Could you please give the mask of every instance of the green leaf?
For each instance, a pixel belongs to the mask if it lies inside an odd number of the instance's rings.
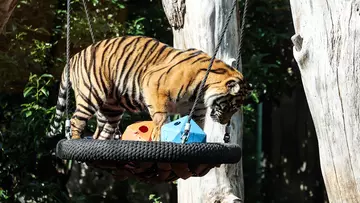
[[[28,96],[34,88],[35,87],[30,87],[25,89],[23,94],[24,98],[28,97]]]
[[[26,117],[30,117],[32,115],[32,111],[27,111],[25,114]]]
[[[43,86],[40,91],[47,97],[49,96],[49,92],[50,91],[46,90]]]
[[[53,75],[49,74],[42,74],[40,78],[53,78]]]

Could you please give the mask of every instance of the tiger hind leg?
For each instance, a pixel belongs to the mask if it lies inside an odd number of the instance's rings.
[[[88,120],[90,120],[96,112],[98,108],[99,105],[97,100],[92,97],[85,95],[92,95],[88,92],[80,91],[79,90],[75,88],[74,90],[76,101],[76,109],[71,119],[71,123],[72,139],[80,139],[87,124]]]
[[[80,139],[85,128],[87,124],[87,121],[90,120],[95,112],[96,111],[92,111],[89,109],[77,108],[71,119],[71,125],[72,139]]]
[[[104,140],[109,139],[117,139],[121,136],[120,132],[118,128],[122,116],[124,112],[124,110],[119,108],[114,109],[107,107],[104,108],[101,108],[97,113],[97,128],[93,136],[94,139]]]

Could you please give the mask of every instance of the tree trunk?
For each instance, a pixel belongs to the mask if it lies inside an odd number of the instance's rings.
[[[322,173],[330,202],[344,202],[351,203],[360,202],[360,131],[360,31],[360,2],[353,0],[344,1],[338,0],[290,0],[295,30],[295,34],[292,38],[295,46],[293,50],[294,56],[300,68],[304,88],[314,123],[318,139]]]
[[[225,23],[227,16],[230,12],[233,1],[225,0],[162,0],[165,12],[172,28],[174,37],[174,47],[183,49],[186,48],[197,48],[202,50],[211,55],[213,55],[215,47],[219,40],[220,33]],[[200,178],[196,177],[178,181],[178,203],[192,203],[233,202],[243,202],[243,185],[242,164],[240,160],[240,163],[229,165],[222,164],[220,168],[213,169],[205,176]],[[226,33],[219,50],[217,54],[217,58],[221,59],[230,65],[234,65],[239,42],[238,31],[239,26],[238,9],[236,9],[233,14]],[[226,126],[213,122],[209,115],[206,115],[204,130],[207,135],[207,141],[214,142],[223,142],[223,137]],[[242,145],[242,112],[238,112],[233,117],[231,121],[231,142]]]
[[[18,0],[1,0],[0,3],[0,33],[2,32],[16,5],[17,1]]]

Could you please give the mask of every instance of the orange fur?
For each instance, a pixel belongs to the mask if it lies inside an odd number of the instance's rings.
[[[171,47],[152,38],[140,36],[127,36],[100,41],[86,48],[73,56],[71,62],[70,77],[76,100],[76,110],[71,120],[73,138],[80,138],[87,121],[95,114],[97,115],[98,126],[93,138],[98,139],[105,139],[112,138],[116,132],[119,121],[124,111],[148,111],[153,119],[155,126],[152,137],[153,140],[159,140],[160,130],[168,115],[173,113],[188,114],[193,103],[200,84],[203,79],[211,57],[202,51],[195,49],[181,50]],[[205,90],[194,116],[195,122],[202,123],[207,108],[213,108],[214,119],[221,123],[226,123],[233,113],[234,109],[238,108],[247,94],[246,84],[241,73],[220,60],[216,59],[213,64],[211,71],[205,85]],[[63,73],[57,108],[60,112],[65,89],[65,77]],[[229,95],[231,88],[236,91]],[[232,87],[238,83],[237,89]],[[196,116],[196,112],[202,114]]]

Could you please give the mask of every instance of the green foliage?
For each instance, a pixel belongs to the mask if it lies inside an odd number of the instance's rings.
[[[145,34],[144,29],[144,24],[143,26],[142,22],[145,18],[142,17],[132,21],[133,22],[127,23],[128,27],[126,33],[128,35],[143,35]]]
[[[23,93],[24,99],[24,103],[20,104],[18,108],[8,108],[10,104],[2,105],[1,111],[9,115],[12,122],[8,123],[1,131],[2,135],[0,141],[2,145],[0,155],[0,174],[1,186],[6,193],[2,192],[2,198],[7,197],[5,202],[17,202],[21,199],[38,202],[45,202],[49,201],[56,202],[67,197],[58,181],[62,175],[57,172],[55,166],[51,164],[53,159],[52,152],[55,143],[45,139],[45,130],[48,125],[54,109],[53,105],[48,105],[49,89],[54,78],[50,75],[46,74],[39,76],[35,74],[31,74],[27,85]],[[59,167],[64,168],[60,163]]]
[[[249,1],[248,10],[244,34],[242,57],[244,64],[244,73],[253,85],[256,93],[261,100],[270,98],[275,99],[279,98],[284,93],[289,93],[294,86],[300,82],[298,77],[291,68],[293,60],[292,51],[292,46],[290,38],[294,31],[291,17],[290,6],[286,0],[261,0],[259,1]]]
[[[265,169],[253,170],[259,167],[261,161],[256,146],[258,140],[257,133],[257,103],[269,100],[278,100],[283,94],[287,94],[291,92],[295,85],[299,85],[300,81],[298,76],[293,68],[292,44],[290,40],[293,30],[289,1],[281,0],[261,0],[257,1],[249,1],[248,10],[244,34],[242,56],[244,75],[252,84],[255,91],[251,94],[254,103],[243,107],[244,117],[244,129],[243,152],[244,156],[243,158],[245,190],[245,196],[248,202],[262,202],[263,195],[260,191],[261,183],[264,177],[263,173]],[[242,12],[244,1],[240,1],[241,9]]]
[[[0,189],[0,200],[4,200],[4,201],[8,199],[10,197],[8,196],[7,196],[6,192],[7,194],[7,192],[1,188]]]
[[[156,197],[156,195],[154,194],[150,194],[149,196],[149,200],[152,200],[153,203],[161,203],[163,202],[159,200],[161,200],[161,197]]]
[[[24,114],[26,118],[28,118],[32,116],[34,112],[36,112],[35,114],[47,117],[52,114],[55,107],[47,108],[42,105],[45,105],[47,101],[49,96],[49,92],[48,88],[52,85],[53,80],[53,76],[49,74],[44,74],[39,77],[35,74],[30,74],[29,81],[24,90],[23,96],[30,101],[32,101],[30,103],[26,103],[21,105],[23,108],[21,112],[22,113]],[[38,121],[40,119],[35,117],[31,120],[28,123],[29,126],[33,125],[37,126],[37,123],[33,123]]]

